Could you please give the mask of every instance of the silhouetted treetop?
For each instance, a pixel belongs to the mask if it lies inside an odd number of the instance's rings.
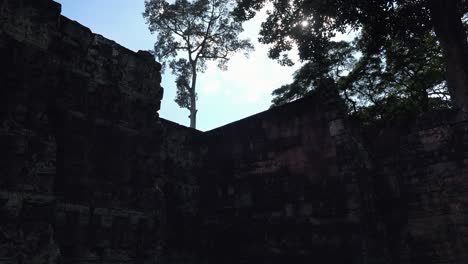
[[[232,1],[220,0],[175,0],[172,4],[164,0],[146,0],[144,16],[152,33],[156,33],[156,42],[154,48],[154,55],[165,67],[168,63],[176,77],[177,95],[175,100],[180,106],[190,110],[191,127],[196,128],[196,101],[197,97],[196,90],[197,73],[206,70],[206,62],[212,60],[217,62],[220,69],[225,70],[230,57],[236,52],[244,50],[246,54],[254,48],[248,39],[239,39],[238,36],[243,30],[241,23],[234,20],[231,13],[234,6]]]
[[[468,109],[468,51],[467,36],[462,19],[468,12],[468,6],[466,0],[374,0],[368,1],[350,0],[239,0],[238,5],[234,11],[235,16],[241,21],[247,20],[251,18],[268,3],[272,5],[260,32],[260,42],[272,45],[268,55],[272,58],[277,59],[283,64],[292,64],[286,53],[296,44],[302,61],[306,61],[318,66],[327,68],[327,57],[333,47],[333,38],[338,33],[344,33],[353,30],[359,31],[362,40],[359,44],[359,51],[369,55],[378,55],[388,47],[388,42],[396,39],[401,48],[398,52],[410,49],[418,45],[418,41],[427,38],[428,34],[434,34],[441,50],[447,67],[446,78],[449,90],[455,106],[461,109],[466,113]]]

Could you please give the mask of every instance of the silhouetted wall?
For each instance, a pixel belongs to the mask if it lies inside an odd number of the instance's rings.
[[[170,156],[170,163],[156,150],[175,149],[164,134],[169,129],[162,129],[157,114],[162,96],[160,66],[148,52],[133,52],[99,35],[94,34],[87,28],[60,15],[60,4],[47,0],[2,0],[0,4],[0,182],[0,263],[86,263],[96,261],[107,263],[118,261],[148,261],[157,257],[164,246],[162,237],[168,235],[162,231],[163,220],[174,216],[165,211],[167,199],[162,193],[163,188],[173,188],[177,192],[179,185],[191,183],[184,175],[169,181],[165,170],[171,170],[180,157]],[[182,214],[178,208],[184,206],[185,197],[178,198],[178,192],[169,197],[179,201],[170,212]],[[183,148],[184,140],[178,140],[177,150]]]
[[[308,97],[205,133],[208,148],[205,175],[201,180],[201,214],[203,221],[203,255],[213,263],[401,263],[467,263],[468,234],[466,229],[468,197],[468,122],[455,122],[453,113],[435,113],[414,123],[396,124],[389,127],[361,127],[343,113],[339,97],[330,90],[319,90]]]
[[[365,160],[345,127],[345,122],[339,102],[333,94],[318,93],[300,101],[267,111],[223,127],[207,132],[209,156],[208,167],[209,176],[203,179],[201,187],[203,201],[202,205],[205,230],[211,230],[202,237],[213,257],[218,263],[309,263],[313,261],[319,263],[363,263],[362,244],[367,235],[364,229],[361,191],[363,191],[359,176],[366,175]]]

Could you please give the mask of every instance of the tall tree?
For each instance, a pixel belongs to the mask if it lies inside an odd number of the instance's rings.
[[[448,107],[448,93],[445,78],[444,60],[434,34],[429,33],[424,36],[413,39],[404,43],[397,38],[387,39],[377,51],[368,48],[373,40],[363,29],[354,42],[331,42],[330,49],[326,56],[328,65],[318,65],[308,61],[295,75],[292,83],[281,87],[273,91],[273,104],[278,105],[289,102],[301,97],[317,87],[317,83],[324,74],[327,78],[335,80],[336,85],[349,107],[350,113],[361,116],[366,121],[381,119],[390,120],[402,115],[413,116],[422,114],[432,110]]]
[[[239,4],[234,13],[241,20],[249,19],[268,2],[272,3],[273,9],[268,14],[267,20],[262,24],[260,41],[267,44],[272,44],[269,54],[271,58],[279,59],[281,63],[291,63],[284,52],[292,49],[293,43],[297,45],[301,59],[316,64],[320,64],[331,40],[338,32],[345,32],[351,29],[362,30],[371,41],[366,42],[366,52],[370,54],[378,54],[387,40],[397,38],[401,44],[411,43],[411,39],[421,39],[430,32],[435,32],[443,52],[447,70],[446,78],[450,93],[454,104],[466,113],[468,109],[468,48],[466,31],[463,27],[462,19],[468,12],[467,0],[374,0],[370,1],[328,0],[239,0]]]
[[[187,108],[190,112],[190,127],[196,128],[197,109],[196,105],[197,97],[196,87],[197,81],[197,74],[206,70],[207,62],[211,60],[217,61],[220,69],[225,70],[230,57],[236,52],[243,51],[247,54],[253,47],[248,39],[239,39],[238,36],[243,30],[241,23],[235,21],[231,15],[233,5],[232,1],[220,0],[175,0],[172,4],[165,0],[145,0],[145,11],[143,15],[152,33],[156,33],[157,37],[154,49],[155,57],[162,63],[164,68],[168,64],[176,78],[177,95],[175,100],[181,108]]]
[[[449,95],[445,78],[446,72],[444,59],[440,48],[433,33],[429,33],[424,36],[416,37],[410,41],[402,41],[398,38],[388,38],[377,52],[370,53],[361,47],[367,45],[366,41],[367,34],[363,33],[355,47],[362,52],[362,56],[354,66],[350,73],[338,81],[338,85],[344,93],[345,97],[353,112],[366,112],[369,119],[385,119],[389,120],[403,116],[417,116],[433,110],[449,107]]]
[[[427,6],[430,11],[433,27],[442,48],[447,64],[447,82],[455,104],[462,109],[466,118],[468,111],[468,49],[467,34],[462,22],[462,18],[468,13],[468,0],[428,0]]]

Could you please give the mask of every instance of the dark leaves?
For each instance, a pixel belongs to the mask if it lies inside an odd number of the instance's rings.
[[[270,45],[269,56],[282,64],[291,65],[287,53],[296,45],[301,59],[306,64],[295,74],[293,83],[280,87],[273,92],[273,104],[277,105],[297,99],[317,87],[317,82],[322,79],[333,78],[353,113],[372,107],[372,113],[388,111],[397,114],[396,109],[407,109],[412,108],[414,113],[420,113],[433,108],[435,103],[447,105],[447,89],[445,79],[445,67],[441,51],[432,29],[432,23],[426,0],[371,0],[367,1],[355,0],[240,0],[235,13],[240,20],[248,19],[268,2],[273,4],[273,9],[269,11],[267,19],[263,22],[259,41]],[[338,42],[333,38],[339,33],[346,33],[352,31],[358,32],[352,42]],[[466,17],[467,7],[462,10]]]

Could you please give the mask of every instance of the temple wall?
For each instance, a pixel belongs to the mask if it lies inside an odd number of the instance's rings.
[[[60,4],[46,0],[2,0],[0,4],[0,176],[0,262],[5,263],[89,263],[98,261],[102,263],[127,262],[147,262],[161,257],[164,247],[166,218],[172,219],[175,213],[191,215],[195,209],[185,210],[184,202],[193,202],[179,192],[179,185],[188,186],[195,183],[186,173],[175,180],[168,181],[168,173],[184,156],[164,158],[165,152],[174,150],[164,134],[169,130],[160,125],[166,121],[157,118],[162,96],[160,66],[149,52],[133,52],[91,31],[78,23],[60,15]],[[182,196],[170,211],[161,190],[175,185],[171,198]],[[183,149],[184,139],[179,139],[177,149]]]

